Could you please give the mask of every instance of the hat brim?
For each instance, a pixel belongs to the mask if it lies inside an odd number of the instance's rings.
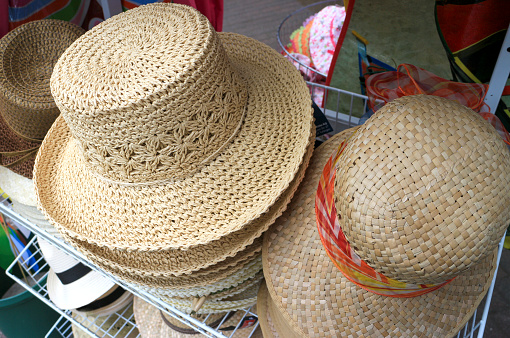
[[[58,118],[46,136],[38,154],[34,171],[36,188],[40,203],[50,220],[61,231],[76,239],[101,246],[123,250],[143,252],[172,249],[186,249],[216,241],[233,232],[240,230],[266,212],[289,186],[301,166],[309,145],[313,127],[313,117],[309,90],[297,70],[278,53],[262,43],[247,37],[231,33],[218,33],[232,65],[248,86],[248,100],[243,124],[231,143],[215,158],[206,164],[195,174],[173,183],[136,186],[123,185],[107,182],[88,170],[80,149],[62,117]]]
[[[254,245],[263,232],[280,216],[287,206],[303,178],[314,149],[315,128],[312,128],[307,149],[300,167],[288,187],[266,213],[255,219],[241,229],[231,233],[218,240],[205,245],[190,248],[186,250],[174,249],[144,252],[140,251],[133,251],[104,247],[71,237],[66,232],[61,232],[65,240],[77,248],[89,259],[104,270],[116,276],[135,283],[141,283],[156,287],[180,287],[172,280],[184,281],[173,277],[193,273],[197,277],[196,271],[207,269],[207,273],[220,267],[225,271],[224,267],[234,265],[228,262],[238,262],[242,251],[250,251],[250,247]],[[206,279],[196,280],[193,285],[203,285]],[[226,274],[216,276],[216,280],[223,278]]]
[[[187,333],[182,333],[175,330],[165,324],[158,309],[150,304],[135,296],[134,305],[134,313],[138,328],[143,337],[158,337],[176,338],[193,337],[194,335]],[[256,337],[263,337],[260,328],[251,326],[241,329],[237,329],[232,336],[233,338]],[[238,311],[221,325],[221,328],[232,326],[236,326],[242,318],[245,312],[243,311]],[[224,334],[230,336],[233,332],[225,330]]]
[[[35,192],[34,185],[32,179],[26,177],[21,174],[17,173],[6,167],[0,166],[0,188],[6,193],[7,193],[12,200],[29,206],[37,206],[37,200]],[[0,133],[1,136],[1,130]]]
[[[496,268],[497,250],[442,288],[418,297],[406,298],[385,297],[365,290],[349,281],[335,266],[326,253],[322,245],[315,221],[315,196],[319,179],[325,164],[338,145],[352,134],[354,130],[350,129],[333,137],[318,148],[314,153],[305,177],[288,209],[264,236],[263,253],[263,261],[264,273],[271,300],[284,318],[304,336],[313,336],[321,331],[321,336],[431,336],[445,337],[455,335],[467,322],[489,289]]]

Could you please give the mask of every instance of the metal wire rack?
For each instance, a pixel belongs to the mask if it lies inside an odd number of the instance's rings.
[[[344,1],[335,1],[330,0],[326,1],[322,1],[308,5],[297,10],[288,15],[280,24],[277,30],[277,41],[284,55],[293,61],[298,66],[297,68],[304,74],[308,74],[309,79],[316,75],[325,79],[328,75],[321,72],[316,69],[305,64],[287,51],[286,47],[290,40],[289,40],[292,33],[297,29],[302,26],[303,22],[318,12],[325,7],[331,5],[337,5],[344,6]]]
[[[200,321],[166,304],[160,299],[148,293],[133,287],[94,266],[79,252],[61,239],[54,237],[34,224],[14,212],[5,198],[0,197],[0,212],[32,231],[35,235],[58,247],[71,255],[84,264],[108,277],[124,288],[167,314],[208,337],[232,337],[246,316],[258,317],[256,313],[251,307],[243,310],[244,315],[239,322],[235,330],[226,333],[219,330],[223,322],[216,327],[211,327],[206,324],[207,317]],[[84,317],[74,315],[69,311],[64,311],[55,306],[48,297],[46,284],[35,280],[35,274],[30,263],[26,263],[32,258],[37,262],[41,271],[45,271],[46,263],[42,260],[35,238],[26,249],[18,255],[7,271],[8,275],[47,304],[62,315],[47,335],[57,333],[63,337],[73,337],[72,325],[76,326],[93,337],[117,337]],[[322,90],[328,98],[328,102],[333,103],[323,111],[333,130],[330,134],[325,134],[323,140],[343,130],[363,123],[368,116],[370,112],[367,108],[367,97],[343,90],[312,83],[308,83],[312,91],[317,90]],[[479,337],[483,336],[495,282],[497,269],[494,278],[484,301],[483,311],[476,311],[466,325],[458,334],[457,338]],[[27,277],[39,286],[33,289],[28,282],[17,277],[11,272],[14,265],[19,263],[26,272]],[[127,316],[123,313],[112,314],[115,322],[120,323],[121,327],[130,325],[134,328],[136,324],[132,315]],[[503,238],[499,245],[497,264],[499,265],[503,243]],[[31,257],[23,256],[23,255],[27,248],[31,248]],[[250,336],[258,329],[258,321],[253,327]],[[357,111],[363,117],[359,118],[352,115]],[[226,320],[227,314],[222,320]],[[94,327],[93,331],[89,327]]]

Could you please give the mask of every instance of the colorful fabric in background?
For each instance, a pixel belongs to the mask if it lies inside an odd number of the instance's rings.
[[[397,67],[397,71],[390,71],[369,76],[366,80],[366,87],[368,99],[368,105],[374,112],[385,104],[395,99],[403,96],[423,94],[443,97],[455,101],[476,111],[496,129],[506,144],[510,145],[510,135],[497,116],[489,112],[489,107],[485,104],[484,99],[488,89],[488,85],[476,83],[463,83],[455,82],[444,79],[416,66],[409,64],[402,64]]]
[[[338,215],[334,198],[334,185],[336,172],[336,168],[339,162],[341,154],[346,147],[349,139],[340,144],[336,151],[329,159],[324,168],[320,178],[315,201],[315,210],[317,225],[322,243],[328,255],[340,271],[352,282],[366,290],[384,296],[402,298],[419,296],[435,290],[449,283],[452,279],[442,283],[436,284],[421,284],[417,285],[398,281],[387,277],[376,271],[357,255],[350,245],[341,228],[339,220],[340,219],[349,215]]]
[[[104,20],[103,11],[101,6],[97,0],[2,0],[0,3],[0,38],[11,30],[25,23],[36,20],[45,19],[57,19],[71,22],[87,30],[93,27]],[[140,5],[156,2],[171,2],[188,5],[197,9],[206,16],[217,31],[221,31],[223,22],[223,0],[120,0],[124,10],[132,9]]]
[[[157,2],[173,3],[182,4],[188,5],[200,11],[204,15],[208,18],[215,30],[219,32],[222,31],[223,19],[223,0],[121,0],[124,11],[125,10],[131,9],[141,5]]]
[[[9,31],[27,22],[43,19],[57,19],[71,22],[87,30],[103,20],[103,14],[102,9],[97,0],[9,0],[0,2],[0,17],[7,18],[0,30],[0,37],[4,35]]]

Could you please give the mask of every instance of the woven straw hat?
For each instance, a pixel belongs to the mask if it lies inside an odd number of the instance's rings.
[[[0,133],[2,137],[0,144],[0,164],[11,167],[14,171],[27,177],[32,178],[32,170],[36,153],[41,141],[58,115],[59,111],[51,95],[49,81],[55,64],[60,56],[84,31],[81,27],[66,21],[54,20],[40,20],[30,22],[16,28],[0,39]]]
[[[135,319],[140,332],[143,337],[179,338],[196,336],[200,334],[189,327],[185,327],[176,320],[172,320],[172,317],[166,315],[157,308],[135,296],[134,305],[134,309]],[[254,326],[254,321],[246,315],[244,311],[238,311],[230,314],[221,313],[212,315],[204,321],[210,326],[215,328],[221,324],[220,330],[224,335],[237,338],[250,337],[262,337],[260,329]],[[239,323],[244,324],[244,327],[238,326]]]
[[[56,237],[60,238],[60,234],[46,219],[40,210],[37,209],[37,200],[32,179],[27,178],[12,171],[7,168],[0,166],[0,188],[9,196],[12,201],[12,207],[14,211],[31,222],[36,225],[41,229]]]
[[[52,223],[80,249],[79,241],[93,245],[89,252],[107,248],[114,254],[125,252],[129,262],[135,259],[135,264],[117,261],[125,266],[135,268],[142,263],[155,271],[154,262],[164,265],[178,255],[185,257],[192,253],[188,249],[212,244],[203,252],[213,263],[201,261],[201,266],[188,267],[199,255],[184,259],[179,270],[168,272],[174,275],[191,272],[214,263],[216,256],[226,258],[249,245],[256,236],[238,242],[228,241],[229,249],[214,251],[215,243],[245,228],[268,211],[289,187],[301,167],[313,133],[313,119],[309,92],[298,72],[283,57],[267,46],[244,36],[215,32],[205,17],[191,7],[172,4],[150,4],[117,15],[90,30],[74,43],[58,61],[51,82],[52,93],[62,113],[47,135],[36,160],[35,183],[40,205]],[[161,261],[151,256],[163,255]]]
[[[122,279],[136,283],[140,283],[154,287],[174,287],[180,285],[202,285],[216,281],[231,273],[245,261],[250,258],[261,250],[261,235],[285,209],[304,176],[310,158],[313,152],[315,133],[313,129],[303,162],[291,183],[276,202],[270,207],[268,211],[239,230],[227,235],[220,239],[207,244],[183,250],[177,249],[162,250],[153,252],[134,252],[102,247],[64,235],[69,243],[78,248],[93,262],[104,270]],[[194,281],[190,280],[181,275],[191,273]],[[202,274],[207,274],[207,278],[196,278]],[[225,269],[230,266],[230,270]]]
[[[307,174],[288,209],[264,236],[263,255],[264,273],[272,303],[269,307],[300,336],[450,336],[457,333],[470,317],[488,290],[496,265],[497,244],[504,232],[510,217],[510,193],[501,187],[509,186],[510,154],[495,130],[473,111],[452,101],[436,97],[419,95],[402,98],[389,103],[357,130],[351,129],[335,136],[317,149],[312,158]],[[407,298],[380,295],[355,284],[336,267],[337,259],[329,250],[334,249],[334,240],[326,231],[318,232],[315,209],[319,180],[329,159],[339,149],[343,149],[334,168],[334,201],[339,225],[352,249],[350,254],[374,269],[377,273],[409,283],[438,283],[456,277],[445,285],[425,294]],[[273,317],[272,326],[279,331]]]

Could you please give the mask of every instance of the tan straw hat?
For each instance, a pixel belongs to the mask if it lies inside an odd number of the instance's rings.
[[[418,95],[401,98],[389,103],[358,129],[351,129],[334,136],[315,151],[304,180],[287,210],[264,236],[263,255],[264,272],[271,301],[269,307],[280,319],[272,317],[272,324],[280,336],[291,336],[288,331],[289,326],[299,336],[364,336],[445,337],[455,335],[471,316],[489,288],[496,266],[497,244],[503,235],[510,219],[510,190],[502,188],[510,184],[510,153],[494,129],[472,110],[449,100],[433,96]],[[268,324],[265,332],[271,332]]]
[[[167,338],[172,338],[195,337],[200,333],[189,327],[185,327],[179,322],[150,304],[135,296],[134,305],[134,312],[136,321],[142,337]],[[255,326],[257,319],[243,311],[236,312],[212,314],[205,320],[206,324],[216,329],[220,324],[219,331],[228,337],[238,338],[251,337],[263,337],[259,328]]]
[[[236,34],[216,33],[205,17],[189,6],[170,4],[149,4],[114,16],[89,31],[76,41],[58,61],[51,79],[52,94],[62,113],[47,135],[36,160],[35,183],[40,205],[52,223],[80,248],[88,243],[94,246],[88,253],[107,248],[116,254],[124,251],[128,258],[145,257],[135,263],[150,268],[155,260],[161,265],[172,260],[174,252],[212,244],[242,230],[270,210],[292,183],[304,161],[313,132],[313,121],[310,96],[305,83],[293,66],[274,50],[252,39]],[[253,237],[237,242],[227,241],[233,248],[207,253],[212,262],[189,268],[195,257],[185,259],[179,270],[169,272],[174,275],[191,272],[214,263],[215,254],[225,259],[253,242]],[[149,257],[162,255],[160,260]],[[138,267],[118,261],[128,267]],[[189,255],[189,249],[181,257]]]
[[[5,167],[0,166],[0,187],[9,197],[12,201],[12,207],[14,211],[37,226],[41,229],[56,237],[61,238],[60,234],[46,219],[41,211],[37,209],[37,200],[32,179],[28,178],[16,173]]]
[[[47,19],[29,22],[14,29],[0,39],[0,133],[3,137],[0,141],[0,165],[7,166],[23,176],[31,178],[34,161],[40,143],[59,113],[51,94],[49,81],[55,64],[60,56],[84,31],[80,26],[64,21]]]

